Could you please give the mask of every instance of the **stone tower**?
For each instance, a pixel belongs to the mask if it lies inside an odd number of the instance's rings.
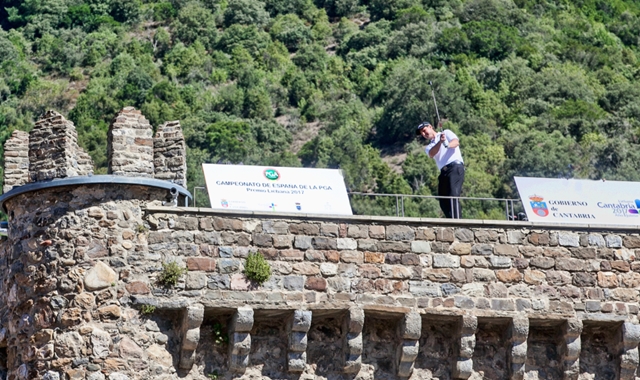
[[[0,246],[2,267],[1,283],[0,378],[17,379],[106,379],[125,379],[127,375],[119,375],[120,363],[109,356],[114,349],[130,355],[130,361],[140,361],[131,339],[124,337],[116,344],[111,335],[119,329],[115,322],[126,313],[121,297],[126,288],[122,285],[123,275],[114,271],[126,263],[142,259],[146,253],[142,208],[176,198],[182,205],[189,194],[186,190],[186,170],[178,170],[173,182],[154,179],[154,141],[162,152],[169,152],[172,167],[185,167],[184,141],[180,144],[181,133],[169,133],[170,143],[161,135],[153,140],[151,127],[140,112],[126,107],[115,118],[109,133],[110,176],[94,176],[91,159],[77,144],[77,135],[74,124],[55,111],[48,111],[35,125],[30,134],[16,130],[5,145],[5,174],[2,204],[9,217],[8,235]],[[168,179],[166,166],[160,166],[158,176]]]

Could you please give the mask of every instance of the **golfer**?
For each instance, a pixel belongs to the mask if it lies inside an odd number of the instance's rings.
[[[459,197],[461,194],[465,171],[463,159],[461,154],[459,140],[455,133],[447,129],[441,132],[436,132],[431,124],[427,122],[423,122],[417,127],[416,134],[425,138],[430,143],[426,146],[425,151],[430,157],[434,159],[440,172],[438,179],[438,195],[442,197]],[[461,206],[458,198],[439,198],[440,206],[446,218],[461,218]]]

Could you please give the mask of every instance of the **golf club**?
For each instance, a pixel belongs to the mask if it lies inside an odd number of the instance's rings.
[[[438,109],[434,90],[432,81],[428,81],[428,83],[432,90],[432,94],[435,110],[437,118],[437,124],[436,124],[438,128],[442,129],[442,127],[440,124],[440,118]]]

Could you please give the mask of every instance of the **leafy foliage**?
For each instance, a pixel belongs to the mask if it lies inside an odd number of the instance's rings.
[[[16,129],[28,131],[43,112],[53,107],[68,116],[76,125],[80,145],[93,157],[98,173],[106,173],[106,133],[113,114],[128,104],[140,109],[155,127],[168,120],[181,119],[187,141],[188,181],[191,186],[204,186],[200,165],[209,162],[342,168],[348,188],[353,191],[398,193],[429,196],[437,192],[437,170],[422,150],[426,142],[415,139],[414,126],[424,120],[436,121],[431,91],[435,91],[441,118],[459,135],[467,170],[463,196],[513,197],[513,175],[640,180],[640,5],[632,0],[556,2],[535,0],[126,0],[0,0],[0,143]],[[395,199],[352,197],[353,208],[357,213],[395,214]],[[405,201],[406,216],[438,216],[438,205],[424,198]],[[480,204],[465,206],[465,217],[501,217],[500,207]]]
[[[162,263],[163,268],[159,275],[157,280],[159,284],[165,287],[171,287],[177,285],[178,281],[183,275],[187,273],[187,268],[183,268],[179,266],[176,262],[172,261],[167,263]]]
[[[271,267],[262,254],[255,252],[248,255],[246,260],[245,265],[244,273],[247,278],[261,285],[269,279],[271,275]]]

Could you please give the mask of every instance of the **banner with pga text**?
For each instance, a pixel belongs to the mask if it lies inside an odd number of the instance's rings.
[[[602,224],[636,226],[640,225],[640,183],[635,182],[567,179],[531,178],[525,177],[514,177],[515,181],[529,221],[580,224]]]
[[[275,211],[293,213],[347,215],[353,215],[341,170],[332,169],[296,168],[285,167],[234,165],[202,164],[211,205],[215,209],[258,211]]]

